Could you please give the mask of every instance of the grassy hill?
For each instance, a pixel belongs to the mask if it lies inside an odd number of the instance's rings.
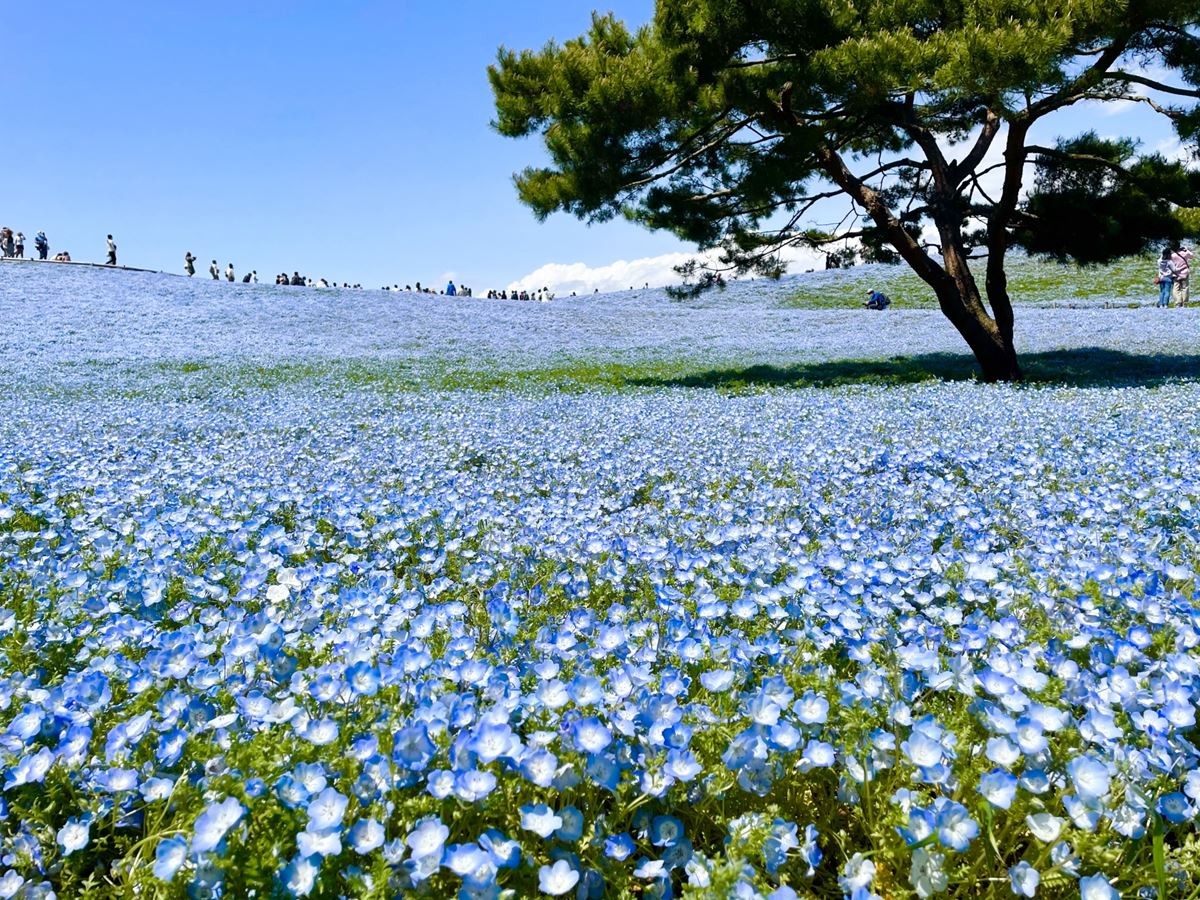
[[[1045,306],[1139,305],[1153,303],[1155,262],[1152,256],[1129,258],[1105,265],[1086,267],[1041,260],[1023,256],[1013,256],[1008,262],[1010,295],[1015,304]],[[937,304],[931,289],[906,266],[866,265],[847,269],[807,274],[794,279],[784,305],[799,308],[837,308],[862,305],[868,290],[883,290],[898,308],[936,308]],[[978,280],[983,281],[983,260],[976,263]]]

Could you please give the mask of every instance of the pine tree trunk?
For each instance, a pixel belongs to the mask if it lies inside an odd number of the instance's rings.
[[[969,296],[964,296],[954,284],[943,285],[937,293],[942,311],[964,338],[976,357],[983,379],[988,382],[1015,382],[1023,379],[1013,343],[1011,329],[1001,328],[986,311],[977,293],[971,291]]]

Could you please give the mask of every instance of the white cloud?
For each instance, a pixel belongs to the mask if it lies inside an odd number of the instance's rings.
[[[680,283],[683,279],[673,270],[692,259],[701,259],[714,264],[717,253],[697,254],[678,252],[658,256],[627,260],[619,260],[604,266],[590,266],[584,263],[549,263],[510,283],[506,289],[535,291],[545,287],[561,297],[574,292],[580,294],[625,290],[631,287],[640,288],[647,284],[654,288]],[[782,254],[791,272],[824,267],[824,254],[805,248],[790,248]]]

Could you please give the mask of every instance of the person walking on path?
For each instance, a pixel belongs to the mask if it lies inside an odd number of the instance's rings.
[[[1171,259],[1175,272],[1172,293],[1174,305],[1180,307],[1187,306],[1189,301],[1189,286],[1190,264],[1193,255],[1191,250],[1186,245],[1182,245],[1172,254]]]
[[[117,266],[117,246],[114,241],[113,237],[110,233],[107,237],[107,256],[106,265],[113,266]]]
[[[211,264],[209,269],[211,276],[213,280],[220,280],[220,272],[219,267],[216,260],[214,259]]]
[[[48,240],[44,232],[39,230],[35,236],[34,243],[36,249],[40,260],[46,260],[48,256],[49,245]]]
[[[25,237],[22,232],[18,231],[15,235],[14,239],[15,243],[15,249],[14,254],[16,258],[24,258],[24,251]]]
[[[1159,296],[1156,306],[1160,308],[1164,308],[1170,305],[1175,277],[1175,266],[1172,260],[1172,251],[1168,248],[1164,248],[1158,262],[1158,267],[1155,282],[1159,288]]]
[[[185,272],[188,277],[194,276],[195,272],[195,265],[196,258],[188,250],[185,255]]]
[[[234,268],[231,262],[228,265],[226,272],[226,277],[227,281],[231,282],[235,282],[235,277]]]

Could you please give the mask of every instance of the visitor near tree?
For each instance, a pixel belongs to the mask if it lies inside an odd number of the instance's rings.
[[[887,308],[891,304],[891,300],[884,294],[877,290],[871,290],[868,294],[868,298],[865,303],[866,308],[874,310],[882,310]]]
[[[1168,248],[1164,248],[1158,262],[1157,274],[1154,281],[1159,286],[1159,295],[1156,306],[1162,308],[1170,305],[1175,274],[1175,267],[1172,261],[1172,251]]]
[[[1187,306],[1189,301],[1189,286],[1190,264],[1193,254],[1189,247],[1182,245],[1171,255],[1171,261],[1174,267],[1174,282],[1172,292],[1174,306],[1179,307]]]

